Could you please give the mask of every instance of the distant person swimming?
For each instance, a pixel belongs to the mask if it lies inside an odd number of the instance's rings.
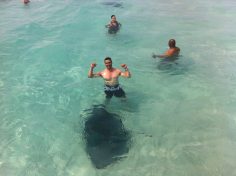
[[[180,49],[181,48],[176,47],[176,43],[174,39],[170,39],[168,43],[169,47],[169,48],[164,54],[158,55],[153,54],[152,57],[155,58],[157,57],[162,58],[166,58],[175,57],[179,55]]]
[[[111,20],[109,24],[105,26],[108,28],[108,33],[113,34],[119,31],[119,30],[121,26],[121,24],[116,20],[116,16],[114,15],[112,15],[111,18]]]
[[[100,77],[102,77],[104,80],[104,91],[106,95],[106,98],[110,99],[113,95],[117,97],[120,97],[125,98],[126,96],[124,91],[120,86],[118,80],[119,76],[126,77],[124,78],[129,78],[131,77],[131,73],[130,73],[128,68],[126,64],[121,64],[121,67],[125,69],[124,73],[120,70],[112,67],[112,60],[109,56],[104,59],[104,63],[106,67],[104,70],[97,73],[93,73],[93,69],[96,67],[96,63],[92,63],[90,67],[90,69],[88,75],[89,78]]]

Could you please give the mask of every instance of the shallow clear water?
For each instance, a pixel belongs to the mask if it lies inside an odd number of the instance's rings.
[[[235,11],[236,3],[232,0],[218,1],[166,1],[162,0],[142,1],[138,0],[122,1],[114,1],[121,4],[120,8],[104,4],[105,0],[88,1],[82,0],[66,0],[58,2],[51,0],[36,0],[25,6],[18,1],[2,1],[0,3],[0,98],[0,175],[7,176],[72,176],[115,175],[142,176],[210,176],[223,175],[232,176],[236,175],[235,165],[236,161],[236,73],[235,69],[236,63]],[[108,111],[120,115],[126,128],[132,132],[132,145],[126,157],[104,169],[95,169],[85,151],[85,146],[82,136],[85,118],[85,110],[104,102],[103,85],[102,79],[87,79],[87,73],[91,62],[97,62],[97,72],[104,68],[103,59],[107,56],[112,57],[114,66],[118,68],[121,63],[126,63],[130,68],[132,75],[131,79],[119,79],[128,96],[127,103],[114,98],[107,107]],[[181,50],[181,56],[174,62],[162,62],[151,57],[152,53],[163,53],[167,48],[167,43],[170,38],[175,38]],[[112,14],[116,14],[117,18],[122,24],[122,30],[117,35],[108,35],[104,25],[108,23]]]

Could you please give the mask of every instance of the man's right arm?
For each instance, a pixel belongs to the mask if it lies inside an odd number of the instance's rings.
[[[93,78],[94,74],[93,73],[93,68],[91,66],[88,73],[88,78]]]
[[[154,58],[158,57],[159,58],[163,58],[170,57],[174,55],[174,50],[172,49],[168,49],[164,54],[156,55],[154,53],[152,57]]]
[[[92,63],[90,66],[90,68],[88,74],[88,78],[98,77],[102,75],[101,74],[100,72],[96,73],[93,73],[93,70],[95,66],[96,68],[96,63]]]

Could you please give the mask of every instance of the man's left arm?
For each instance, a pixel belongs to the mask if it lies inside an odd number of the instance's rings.
[[[123,73],[122,71],[120,75],[124,77],[129,78],[131,77],[131,74],[129,70],[127,65],[125,64],[121,64],[121,67],[124,68],[125,71]]]

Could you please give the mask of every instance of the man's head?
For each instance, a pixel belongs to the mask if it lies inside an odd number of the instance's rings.
[[[112,59],[109,57],[107,57],[104,59],[104,63],[107,69],[112,69]]]
[[[116,21],[116,16],[115,15],[111,15],[111,19],[112,21]]]
[[[24,4],[28,4],[30,1],[31,0],[23,0]]]
[[[176,42],[175,41],[174,39],[170,39],[168,43],[169,47],[171,48],[175,47]]]

